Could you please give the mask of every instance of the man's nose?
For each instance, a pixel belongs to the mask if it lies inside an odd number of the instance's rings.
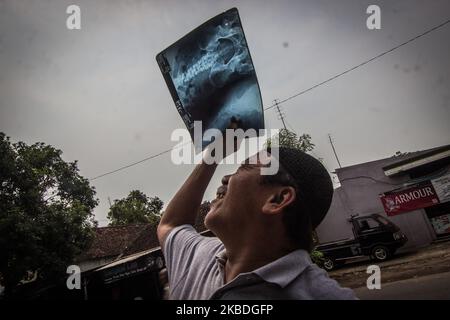
[[[222,178],[221,182],[223,185],[227,185],[229,180],[231,176],[232,175],[226,175]]]

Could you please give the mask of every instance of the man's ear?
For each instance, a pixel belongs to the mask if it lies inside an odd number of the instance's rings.
[[[264,204],[262,208],[263,213],[271,215],[274,214],[278,214],[282,213],[284,209],[291,204],[296,200],[296,192],[294,188],[289,186],[284,186],[286,187],[276,188],[273,193],[271,193]]]

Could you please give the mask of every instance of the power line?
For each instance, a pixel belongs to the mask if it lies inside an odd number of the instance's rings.
[[[313,86],[291,96],[279,102],[276,99],[274,104],[268,107],[264,108],[264,112],[275,107],[277,107],[281,104],[310,91],[335,79],[344,75],[377,59],[395,50],[420,38],[450,23],[450,19],[416,36],[392,48],[369,59],[328,79],[321,82]],[[174,148],[171,148],[146,158],[130,164],[94,177],[88,180],[92,181],[97,179],[123,170],[170,152]],[[181,148],[183,146],[180,146],[175,149]]]
[[[348,73],[373,61],[397,49],[418,39],[450,23],[450,19],[418,35],[396,46],[373,57],[353,67],[348,69],[325,80],[313,86],[291,96],[277,103],[278,105],[286,102],[292,99],[312,90],[331,81]],[[264,111],[268,110],[275,107],[275,105],[272,105],[264,109]]]
[[[131,167],[141,163],[157,157],[169,152],[172,151],[173,148],[166,150],[148,157],[146,158],[130,164],[108,172],[102,174],[89,179],[91,181],[95,180],[97,179],[117,172]],[[184,143],[184,144],[178,147],[177,149],[179,148],[188,143]]]

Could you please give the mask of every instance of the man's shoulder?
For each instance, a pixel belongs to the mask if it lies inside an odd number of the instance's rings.
[[[352,289],[342,287],[337,281],[329,277],[328,273],[326,271],[314,264],[311,264],[304,270],[296,280],[297,285],[302,286],[306,293],[311,299],[328,300],[352,300],[356,298]]]
[[[223,244],[218,238],[214,237],[207,237],[200,234],[196,231],[192,225],[185,224],[174,228],[168,235],[166,241],[165,246],[169,246],[175,248],[184,249],[185,253],[190,252],[191,255],[210,255],[214,256],[217,252],[223,249]]]
[[[217,282],[217,267],[217,263],[215,257],[219,252],[223,250],[223,244],[219,239],[211,237],[206,237],[199,234],[191,225],[185,225],[174,228],[168,235],[164,247],[164,252],[169,279],[169,283],[172,299],[187,299],[200,298],[207,299],[211,294],[211,283]]]

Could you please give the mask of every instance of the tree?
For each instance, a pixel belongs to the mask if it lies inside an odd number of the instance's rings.
[[[0,282],[5,288],[5,296],[10,297],[20,281],[30,274],[37,274],[39,280],[54,280],[66,275],[66,269],[80,253],[88,247],[93,235],[92,229],[96,224],[92,211],[99,201],[95,197],[95,189],[89,185],[89,181],[78,174],[77,162],[65,162],[61,157],[61,151],[43,143],[28,145],[22,142],[11,143],[10,138],[0,132],[0,277]]]
[[[110,225],[114,226],[119,225],[124,225],[136,223],[150,223],[157,225],[161,217],[161,212],[163,205],[163,201],[157,197],[152,197],[150,198],[142,192],[138,190],[132,190],[127,197],[119,200],[114,200],[114,204],[110,208],[108,215],[108,217],[111,221]]]
[[[315,146],[312,142],[310,134],[303,134],[299,136],[294,132],[287,129],[281,129],[277,135],[279,140],[278,142],[279,146],[288,147],[298,149],[305,152],[308,152],[313,150]],[[267,145],[269,148],[272,144],[273,139],[268,139]]]

